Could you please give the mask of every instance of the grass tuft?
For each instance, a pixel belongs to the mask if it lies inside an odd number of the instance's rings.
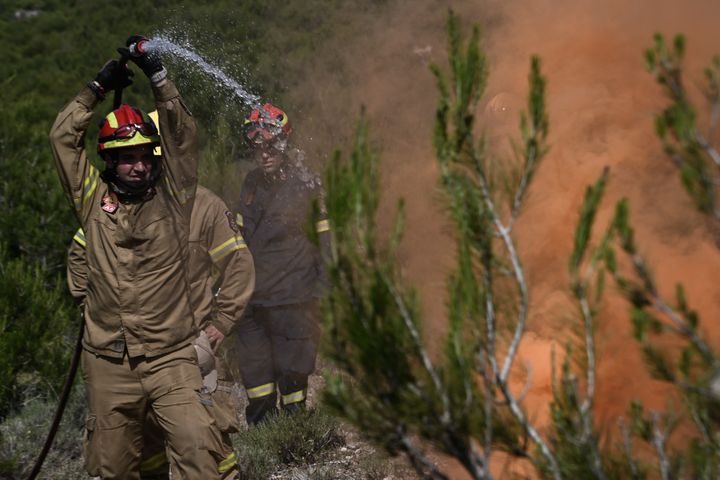
[[[297,466],[310,465],[323,460],[331,452],[345,444],[345,438],[336,419],[321,411],[314,410],[290,415],[281,414],[266,421],[262,424],[242,432],[236,437],[235,446],[239,454],[239,461],[242,466],[247,480],[266,480],[274,472],[284,466]]]

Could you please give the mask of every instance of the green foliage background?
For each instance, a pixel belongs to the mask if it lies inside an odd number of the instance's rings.
[[[283,106],[290,114],[300,110],[301,96],[293,91],[316,60],[329,61],[324,49],[361,28],[357,14],[384,8],[389,0],[368,0],[360,5],[349,0],[264,1],[258,2],[223,0],[200,2],[167,0],[114,2],[83,0],[3,0],[0,5],[0,97],[0,451],[0,478],[25,478],[47,430],[49,417],[63,382],[80,319],[65,286],[65,252],[77,225],[61,189],[50,152],[48,133],[59,110],[90,80],[131,34],[162,35],[192,48],[260,98]],[[214,86],[207,78],[173,58],[164,57],[164,62],[199,124],[203,159],[200,173],[202,183],[217,192],[233,208],[249,163],[243,160],[245,150],[239,133],[242,119],[250,111],[227,92]],[[147,78],[136,68],[135,84],[124,91],[123,100],[150,111],[153,102]],[[84,409],[82,395],[75,395],[79,415],[68,414],[61,434],[77,440]],[[68,449],[56,451],[58,457],[77,458],[77,441],[69,442]],[[95,111],[98,122],[113,106],[106,100]],[[93,121],[86,143],[91,151],[98,131]],[[77,474],[56,472],[58,478],[77,478]],[[70,461],[68,469],[79,469],[78,461]],[[303,120],[291,115],[296,126]]]
[[[131,34],[140,33],[151,37],[160,33],[170,38],[188,43],[212,64],[217,65],[253,93],[291,109],[289,94],[322,48],[353,28],[352,12],[384,7],[385,0],[364,1],[362,8],[348,0],[235,2],[230,0],[195,2],[133,0],[126,2],[100,2],[88,0],[6,0],[0,3],[0,142],[0,267],[2,274],[0,302],[0,420],[23,402],[19,381],[46,385],[46,394],[59,389],[80,316],[63,290],[66,248],[77,225],[57,180],[47,138],[57,112],[90,80]],[[214,88],[203,76],[167,57],[164,61],[199,123],[203,148],[202,183],[218,192],[232,208],[248,164],[240,160],[244,153],[238,125],[249,110],[222,90]],[[123,100],[151,110],[152,96],[146,78],[136,69],[135,83],[125,91]],[[108,100],[95,111],[99,121],[112,107]],[[88,134],[88,146],[93,145],[97,130],[94,124]]]

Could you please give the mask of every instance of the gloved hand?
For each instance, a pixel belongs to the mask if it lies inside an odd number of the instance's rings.
[[[166,77],[167,73],[163,66],[159,56],[155,53],[151,52],[149,53],[140,51],[136,48],[131,52],[128,47],[135,45],[142,41],[147,41],[146,37],[139,35],[131,35],[126,42],[126,47],[118,48],[118,52],[122,55],[127,57],[135,63],[150,79],[152,83],[157,84]]]
[[[117,60],[109,60],[103,67],[89,86],[96,94],[100,99],[104,98],[105,94],[110,91],[125,88],[133,83],[131,79],[133,72]]]

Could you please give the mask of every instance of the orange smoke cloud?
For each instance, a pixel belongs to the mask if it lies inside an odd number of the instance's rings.
[[[532,417],[547,422],[550,393],[550,348],[566,342],[576,309],[569,296],[567,263],[584,188],[598,178],[604,166],[610,166],[610,181],[598,223],[605,225],[617,200],[628,197],[640,252],[647,257],[663,294],[671,300],[676,283],[682,282],[688,291],[690,304],[700,313],[709,339],[717,338],[720,327],[712,321],[720,312],[720,295],[712,281],[720,270],[720,252],[708,220],[697,212],[682,187],[675,167],[664,154],[653,130],[653,116],[665,103],[660,89],[644,68],[642,51],[651,45],[654,31],[671,36],[679,32],[687,34],[686,83],[691,88],[700,83],[702,70],[714,53],[720,53],[720,2],[697,0],[678,3],[671,0],[608,1],[576,0],[500,0],[443,2],[429,0],[396,2],[382,18],[372,19],[368,33],[331,54],[343,58],[347,69],[339,79],[323,67],[310,72],[302,91],[307,101],[304,111],[312,120],[306,130],[321,148],[347,143],[351,131],[334,128],[338,124],[351,125],[362,103],[367,109],[372,134],[381,148],[384,175],[383,192],[388,211],[399,196],[407,200],[407,230],[399,260],[407,279],[421,291],[429,338],[445,328],[445,277],[453,265],[454,241],[438,187],[438,173],[430,141],[437,93],[427,63],[445,64],[445,12],[450,5],[467,24],[480,23],[491,70],[487,94],[481,106],[480,120],[497,148],[509,156],[507,139],[517,133],[518,113],[524,107],[530,54],[540,54],[547,87],[551,150],[538,171],[515,234],[531,286],[531,314],[528,333],[521,347],[521,361],[532,369],[532,387],[526,402]],[[652,408],[666,408],[663,385],[649,378],[631,334],[627,305],[610,287],[598,323],[598,418],[612,429],[632,399],[639,398]]]

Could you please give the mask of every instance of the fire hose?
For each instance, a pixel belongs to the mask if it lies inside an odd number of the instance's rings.
[[[27,480],[34,480],[40,472],[44,461],[51,447],[56,434],[66,406],[79,364],[82,347],[82,341],[84,329],[84,317],[81,312],[81,317],[80,326],[70,366],[54,417],[47,435],[44,445]]]

